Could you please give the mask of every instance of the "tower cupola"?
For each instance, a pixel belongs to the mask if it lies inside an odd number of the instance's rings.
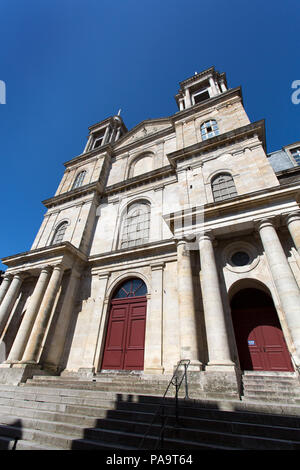
[[[180,82],[180,89],[178,93],[175,97],[178,107],[180,111],[188,108],[227,91],[227,85],[225,73],[220,73],[215,71],[214,67],[212,67],[200,73],[195,72],[194,76]]]

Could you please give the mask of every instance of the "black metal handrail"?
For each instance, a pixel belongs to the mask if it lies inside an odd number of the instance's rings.
[[[164,430],[166,426],[169,416],[165,416],[165,399],[171,385],[175,386],[175,421],[177,426],[179,423],[179,415],[178,394],[183,381],[185,381],[185,395],[184,399],[189,399],[188,390],[187,369],[191,361],[187,359],[183,359],[179,361],[179,362],[162,398],[162,401],[158,407],[148,428],[143,437],[139,446],[140,450],[142,446],[146,437],[149,433],[159,413],[161,418],[161,427],[157,442],[155,450],[160,442],[162,449],[164,438]],[[184,372],[179,380],[178,376],[179,370],[184,365]]]

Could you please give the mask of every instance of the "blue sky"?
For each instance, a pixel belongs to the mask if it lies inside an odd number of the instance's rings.
[[[234,0],[206,2],[199,0],[114,0],[0,0],[0,79],[6,83],[6,104],[0,104],[1,208],[1,225],[0,258],[29,250],[46,211],[41,202],[54,194],[64,171],[63,163],[80,154],[84,148],[89,126],[117,113],[120,107],[128,130],[144,119],[168,116],[177,111],[174,98],[180,81],[213,65],[219,72],[226,72],[229,88],[241,85],[246,110],[251,121],[265,118],[268,153],[300,139],[299,119],[300,106],[291,102],[291,85],[294,80],[300,80],[299,59],[299,27],[300,5],[299,0],[281,2],[254,0],[248,2]]]

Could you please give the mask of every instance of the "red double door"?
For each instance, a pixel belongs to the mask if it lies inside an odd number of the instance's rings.
[[[232,310],[233,322],[241,367],[244,370],[267,371],[294,371],[290,357],[275,307],[269,301],[269,305],[250,305],[238,306]],[[253,295],[257,294],[253,291]]]
[[[146,306],[147,304],[145,296],[138,297],[112,300],[109,318],[105,345],[102,363],[102,369],[133,370],[142,370],[144,366],[144,352],[145,336],[146,314]]]

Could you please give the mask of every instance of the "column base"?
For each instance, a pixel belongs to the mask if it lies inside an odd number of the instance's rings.
[[[164,372],[164,368],[162,367],[148,367],[144,368],[144,374],[154,374],[158,375],[161,374],[161,376]]]
[[[214,371],[235,372],[236,368],[236,366],[234,362],[230,361],[211,361],[206,365],[205,370],[208,371]]]
[[[236,368],[235,364],[208,364],[205,369],[201,374],[201,381],[200,379],[201,388],[206,394],[211,394],[216,397],[216,396],[239,399],[241,392],[241,372]]]
[[[0,383],[4,384],[15,385],[26,382],[27,379],[31,378],[35,375],[51,375],[49,371],[42,370],[40,365],[36,364],[26,364],[19,362],[8,362],[0,365]]]

